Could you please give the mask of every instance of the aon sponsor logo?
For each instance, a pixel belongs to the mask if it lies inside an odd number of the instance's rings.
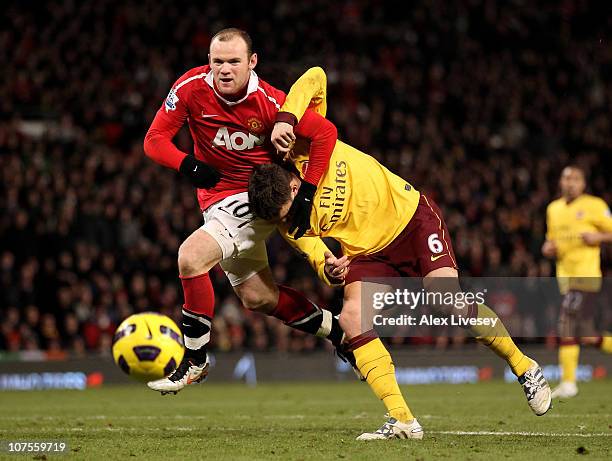
[[[230,135],[226,126],[218,129],[215,139],[213,141],[213,145],[217,147],[225,147],[229,150],[236,150],[241,151],[247,149],[251,149],[264,143],[265,136],[257,136],[251,133],[235,132]]]

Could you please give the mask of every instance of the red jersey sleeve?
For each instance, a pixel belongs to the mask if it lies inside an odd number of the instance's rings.
[[[300,121],[294,128],[295,135],[301,137],[309,139],[311,143],[308,166],[304,179],[307,182],[317,185],[328,167],[331,156],[337,140],[337,129],[334,124],[311,109],[307,109]]]
[[[178,170],[181,163],[187,154],[176,147],[172,140],[178,131],[184,124],[189,116],[188,108],[186,99],[187,95],[187,90],[180,87],[194,75],[196,69],[192,69],[178,79],[172,87],[169,93],[161,107],[158,111],[144,139],[144,150],[146,155],[156,162],[164,166]]]

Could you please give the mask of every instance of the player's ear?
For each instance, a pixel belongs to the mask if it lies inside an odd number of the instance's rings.
[[[296,196],[300,186],[300,184],[296,182],[292,182],[291,185],[291,192],[292,198],[296,198],[294,197]]]
[[[257,64],[257,53],[253,53],[250,58],[249,61],[249,69],[252,70],[254,69]]]

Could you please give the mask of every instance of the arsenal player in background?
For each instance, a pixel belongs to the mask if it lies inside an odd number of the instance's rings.
[[[561,370],[561,381],[553,392],[553,398],[571,398],[578,394],[576,374],[579,361],[580,345],[589,345],[599,347],[604,353],[612,353],[612,335],[600,331],[595,321],[597,294],[601,290],[602,282],[600,247],[602,243],[612,242],[612,218],[609,207],[603,199],[585,193],[586,183],[585,173],[579,166],[571,165],[563,169],[560,180],[561,197],[551,202],[546,210],[547,234],[541,251],[545,257],[556,259],[556,273],[560,291],[563,296],[558,325],[559,337],[559,362]]]
[[[320,308],[293,289],[275,284],[268,264],[265,241],[275,226],[255,217],[249,207],[247,190],[250,173],[256,165],[272,162],[274,149],[269,138],[278,111],[285,98],[284,93],[260,79],[254,71],[257,61],[249,35],[242,30],[231,28],[218,32],[211,40],[208,65],[191,69],[176,81],[154,119],[145,137],[144,148],[146,155],[161,165],[177,170],[187,177],[197,189],[197,196],[204,218],[204,225],[196,230],[181,244],[178,254],[179,275],[184,293],[182,329],[186,351],[183,361],[169,377],[147,383],[151,389],[164,393],[180,391],[185,385],[200,381],[207,376],[209,366],[206,348],[210,338],[211,321],[214,313],[214,292],[208,271],[219,262],[235,291],[245,307],[276,317],[296,329],[327,338],[336,346],[340,344],[343,334],[337,319],[328,310]],[[307,110],[294,133],[311,141],[310,165],[290,213],[291,231],[297,239],[308,229],[313,197],[319,180],[327,168],[337,135],[334,125],[312,110]],[[194,143],[194,155],[189,155],[177,148],[172,142],[173,137],[187,121]]]

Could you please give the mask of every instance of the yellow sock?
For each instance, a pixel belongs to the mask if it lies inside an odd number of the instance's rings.
[[[402,395],[396,380],[394,366],[390,354],[380,340],[377,338],[354,350],[354,354],[356,359],[356,365],[377,397],[382,400],[390,416],[402,422],[406,422],[414,418]]]
[[[513,372],[517,377],[521,376],[532,366],[533,362],[530,358],[524,355],[514,342],[501,320],[490,308],[483,304],[478,304],[478,318],[481,319],[487,318],[492,319],[498,319],[495,326],[489,325],[477,325],[470,328],[477,341],[486,346],[507,362]]]
[[[559,346],[558,358],[561,369],[561,382],[576,382],[576,370],[578,366],[580,346],[576,344],[574,345],[563,345]]]
[[[608,333],[606,333],[602,338],[602,343],[601,341],[600,349],[604,352],[608,354],[612,354],[612,336]]]

